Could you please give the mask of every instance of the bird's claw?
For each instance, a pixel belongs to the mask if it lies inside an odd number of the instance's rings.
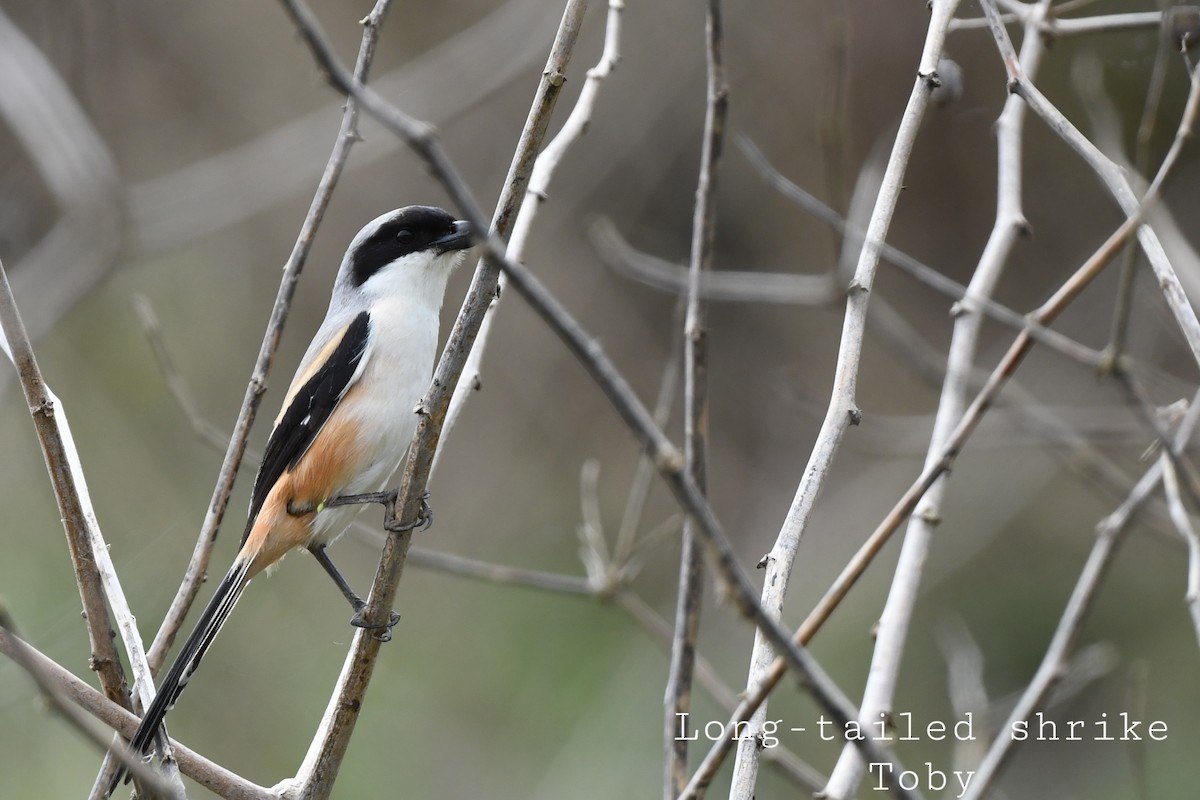
[[[378,642],[389,642],[392,637],[391,629],[398,623],[401,617],[397,612],[391,610],[388,622],[384,623],[368,623],[364,617],[365,605],[351,618],[350,625],[367,630],[373,631],[372,635]]]
[[[410,522],[401,522],[393,517],[385,520],[384,526],[386,530],[396,533],[414,530],[425,531],[431,527],[433,520],[433,511],[429,501],[429,492],[425,492],[421,497],[419,510],[416,519]]]

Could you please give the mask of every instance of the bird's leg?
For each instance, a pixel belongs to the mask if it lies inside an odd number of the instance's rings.
[[[388,622],[380,624],[370,624],[365,622],[363,615],[367,604],[353,591],[344,577],[330,559],[323,544],[309,546],[308,550],[331,578],[355,610],[355,614],[350,621],[353,626],[367,629],[378,630],[376,637],[381,642],[389,641],[391,637],[391,629],[400,621],[400,615],[392,610]]]
[[[348,582],[336,567],[328,555],[324,544],[309,545],[308,550],[330,577],[351,605],[355,612],[360,612],[367,604],[353,591]]]
[[[324,507],[331,507],[343,505],[377,503],[383,505],[385,514],[384,529],[396,533],[414,530],[426,531],[432,524],[433,512],[429,502],[429,493],[425,492],[421,497],[419,514],[413,522],[402,523],[395,516],[395,507],[398,495],[396,490],[343,496],[330,499],[317,507],[317,511]]]

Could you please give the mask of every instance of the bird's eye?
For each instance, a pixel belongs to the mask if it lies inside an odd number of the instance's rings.
[[[413,241],[414,235],[411,230],[401,228],[395,235],[396,242],[401,245],[408,245]]]

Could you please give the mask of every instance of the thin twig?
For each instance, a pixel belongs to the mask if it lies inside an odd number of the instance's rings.
[[[0,652],[14,660],[24,657],[67,702],[82,709],[127,738],[132,736],[140,721],[137,716],[113,702],[72,673],[25,642],[20,642],[5,629],[0,628]],[[219,765],[203,757],[173,739],[171,744],[181,771],[226,800],[279,800],[278,794],[249,782]]]
[[[704,299],[714,301],[828,306],[841,297],[832,273],[807,275],[802,274],[749,271],[713,270],[701,276],[700,294]],[[604,263],[616,272],[646,285],[683,297],[688,291],[689,271],[686,266],[639,251],[628,243],[608,217],[595,218],[588,227],[589,240]]]
[[[409,550],[408,561],[414,566],[426,568],[461,577],[539,590],[576,595],[595,596],[595,588],[587,578],[491,563],[457,555],[415,546]],[[373,543],[381,543],[382,537],[376,530],[371,529]]]
[[[797,641],[807,643],[833,612],[901,522],[909,516],[926,491],[953,463],[978,423],[1032,345],[1031,337],[1023,331],[1016,339],[976,396],[949,437],[938,461],[927,467],[850,560],[796,632]],[[1192,88],[1175,141],[1143,199],[1143,203],[1043,305],[1029,317],[1044,326],[1054,319],[1101,271],[1117,254],[1142,223],[1149,208],[1156,201],[1166,180],[1172,173],[1184,143],[1189,139],[1200,103],[1200,71],[1194,72]],[[732,743],[733,734],[750,719],[785,672],[783,661],[778,659],[763,671],[761,681],[748,687],[745,698],[726,724],[724,735],[714,743],[704,761],[694,775],[684,796],[693,797],[710,783]]]
[[[1192,618],[1198,640],[1200,640],[1200,538],[1183,503],[1178,477],[1171,457],[1164,451],[1159,460],[1162,470],[1163,482],[1169,513],[1180,535],[1187,544],[1189,556],[1185,601]]]
[[[138,317],[159,369],[163,376],[172,395],[196,436],[203,442],[224,454],[231,437],[201,414],[182,376],[178,371],[164,340],[160,322],[149,299],[145,295],[137,294],[132,297],[132,304]],[[243,467],[248,462],[259,462],[261,457],[247,450],[243,458]]]
[[[1162,12],[1135,12],[1121,14],[1101,15],[1079,18],[1065,18],[1051,17],[1045,20],[1040,27],[1041,32],[1055,38],[1103,32],[1115,32],[1137,30],[1161,26],[1163,16]],[[950,31],[989,28],[989,20],[985,17],[954,19]],[[1032,10],[1023,9],[1020,13],[1005,12],[999,18],[1003,24],[1024,23]]]
[[[1167,36],[1160,35],[1150,81],[1136,138],[1134,163],[1139,175],[1147,176],[1150,166],[1150,145],[1164,91],[1168,61],[1171,54]],[[1138,249],[1131,243],[1125,249],[1114,307],[1110,341],[1106,351],[1114,361],[1120,358],[1125,348],[1134,294],[1136,271],[1139,254]]]
[[[983,321],[976,298],[990,298],[1003,272],[1016,240],[1030,228],[1022,210],[1022,130],[1027,106],[1017,97],[1010,95],[995,126],[997,141],[997,211],[994,227],[973,274],[964,300],[958,303],[941,396],[926,456],[926,465],[938,460],[950,431],[963,414]],[[881,719],[891,714],[910,623],[941,510],[947,482],[941,479],[931,486],[909,519],[888,597],[876,626],[872,658],[860,708],[864,719]],[[830,800],[844,800],[855,796],[867,767],[854,749],[846,747],[842,752],[825,791]],[[1038,23],[1049,15],[1052,0],[1042,0],[1027,18],[1020,60],[1026,75],[1035,75],[1047,44],[1037,32]]]
[[[558,134],[550,141],[536,158],[512,225],[511,236],[505,228],[497,228],[497,234],[509,237],[505,256],[512,261],[523,261],[530,234],[541,206],[549,196],[549,186],[556,170],[566,153],[586,132],[591,121],[600,88],[615,68],[620,58],[620,33],[624,0],[609,0],[604,47],[597,65],[588,70],[580,95]],[[501,274],[494,294],[451,400],[442,432],[443,437],[454,427],[469,397],[481,387],[481,365],[500,300],[503,295],[504,278]],[[517,201],[506,197],[501,206]],[[439,461],[435,454],[434,469]]]
[[[44,672],[39,657],[44,658],[14,633],[15,627],[6,609],[0,607],[0,649],[34,681],[46,702],[71,726],[102,751],[112,756],[139,780],[139,795],[148,798],[184,798],[183,785],[159,774],[149,767],[138,754],[133,754],[119,737],[113,738],[110,732],[97,730],[72,701],[64,697],[52,677]]]
[[[1083,621],[1095,598],[1132,516],[1146,500],[1164,474],[1163,461],[1156,461],[1153,467],[1144,474],[1124,502],[1111,514],[1098,524],[1096,539],[1036,673],[992,743],[978,767],[967,791],[963,796],[963,800],[982,800],[1012,753],[1015,740],[1004,732],[1014,730],[1013,725],[1028,721],[1037,710],[1042,708],[1065,673],[1069,656],[1079,635]],[[1181,450],[1190,439],[1200,418],[1200,393],[1194,399],[1174,439],[1176,449]]]
[[[614,578],[621,577],[629,560],[633,556],[637,534],[640,527],[654,472],[654,464],[644,451],[639,456],[613,547],[613,562],[617,573]],[[653,414],[655,422],[660,429],[665,429],[673,406],[681,376],[683,329],[685,303],[682,297],[676,302],[671,319],[671,335],[667,358],[663,368]]]
[[[161,666],[197,594],[207,572],[216,538],[229,501],[261,399],[267,388],[267,375],[272,366],[297,285],[317,231],[348,157],[350,149],[360,138],[357,131],[358,107],[351,99],[346,105],[339,132],[292,251],[285,265],[270,317],[216,483],[199,535],[183,579],[149,651],[150,662],[156,670]],[[381,22],[390,0],[380,0],[364,21],[364,30],[355,73],[365,80],[372,60]]]
[[[992,23],[991,29],[1007,73],[1010,91],[1020,96],[1064,142],[1077,152],[1104,183],[1126,216],[1143,215],[1152,204],[1148,199],[1159,189],[1154,185],[1147,189],[1146,198],[1140,201],[1133,191],[1121,168],[1099,151],[1028,79],[1018,62],[1010,39],[999,19],[993,0],[979,0]],[[1169,308],[1196,362],[1200,365],[1200,322],[1185,293],[1156,233],[1151,224],[1140,224],[1136,233]],[[1158,175],[1169,174],[1188,136],[1200,99],[1200,69],[1192,73],[1192,86],[1179,131]]]
[[[855,397],[868,302],[879,262],[879,243],[885,240],[897,204],[915,139],[932,93],[939,83],[937,65],[942,56],[946,31],[959,0],[933,0],[931,16],[916,79],[898,129],[880,191],[865,234],[865,241],[849,289],[831,398],[816,441],[777,539],[766,557],[761,604],[776,616],[782,609],[799,545],[817,496],[824,483],[845,432],[861,417]],[[756,744],[766,718],[767,707],[762,703],[754,713],[738,742],[730,797],[741,800],[754,796],[760,748]],[[747,680],[747,691],[752,691],[770,669],[777,655],[776,646],[760,633],[755,638]],[[714,772],[704,765],[691,779],[682,797],[696,797],[712,779]]]
[[[701,277],[712,269],[716,219],[716,188],[728,106],[728,88],[724,77],[723,34],[720,0],[709,0],[706,6],[706,106],[698,180],[695,195],[686,314],[684,321],[684,468],[701,493],[707,493],[708,405],[708,347],[704,308],[700,294]],[[682,534],[675,620],[664,705],[664,799],[674,800],[687,783],[688,739],[681,723],[691,711],[691,693],[704,583],[702,546],[691,517],[685,521]]]

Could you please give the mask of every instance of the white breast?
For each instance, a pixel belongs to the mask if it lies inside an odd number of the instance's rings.
[[[430,383],[437,342],[438,328],[437,309],[412,310],[411,305],[395,300],[377,302],[372,309],[370,341],[364,357],[366,362],[354,394],[354,403],[346,407],[350,421],[359,432],[357,451],[362,455],[353,476],[335,495],[351,495],[382,491],[404,457],[419,419],[415,409]],[[341,535],[363,506],[351,505],[325,509],[314,519],[311,542],[327,544]]]

